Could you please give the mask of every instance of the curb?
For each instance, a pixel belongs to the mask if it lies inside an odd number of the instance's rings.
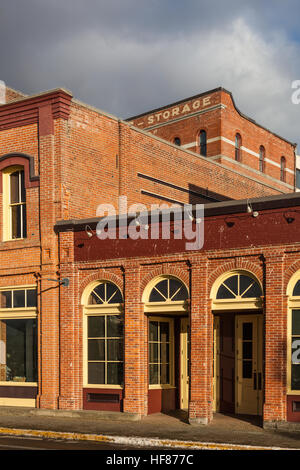
[[[295,448],[285,448],[275,447],[257,446],[237,444],[207,442],[187,441],[154,438],[114,436],[106,435],[89,434],[69,432],[51,431],[8,428],[4,428],[0,427],[0,435],[13,436],[36,437],[48,439],[72,440],[98,442],[108,442],[120,445],[127,445],[139,447],[165,447],[198,450],[283,450],[300,450]]]

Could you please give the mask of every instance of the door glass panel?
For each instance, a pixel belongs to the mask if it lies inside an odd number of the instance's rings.
[[[152,320],[149,324],[149,341],[158,341],[158,322],[153,322]]]
[[[253,324],[249,322],[244,322],[246,323],[243,323],[243,355],[243,378],[252,378],[252,367],[253,341],[252,343],[253,335]]]
[[[300,310],[293,310],[292,313],[292,334],[295,335],[299,335],[300,337]]]
[[[243,323],[243,341],[246,340],[252,340],[252,336],[253,330],[252,325],[253,327],[252,323]]]
[[[251,379],[252,377],[252,361],[243,361],[243,378],[247,378]]]

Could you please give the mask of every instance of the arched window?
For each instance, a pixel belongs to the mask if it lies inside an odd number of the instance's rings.
[[[175,137],[174,140],[174,144],[178,146],[182,145],[181,144],[181,139],[179,137]]]
[[[289,298],[289,309],[288,332],[287,350],[288,364],[288,369],[287,373],[288,381],[288,390],[300,392],[300,273],[296,273],[295,277],[290,281],[288,290]]]
[[[26,219],[26,194],[24,178],[24,168],[16,166],[8,168],[2,171],[3,175],[3,205],[4,211],[3,236],[4,240],[26,238],[27,234]]]
[[[285,182],[286,176],[286,160],[284,156],[281,157],[280,166],[280,180],[283,182]]]
[[[122,303],[123,299],[122,300],[122,295],[120,289],[114,284],[110,282],[106,282],[99,283],[92,291],[89,297],[88,302],[89,305],[100,304],[102,305],[107,304],[117,304]]]
[[[238,132],[235,137],[235,160],[240,162],[241,160],[241,149],[242,141],[241,136]]]
[[[251,277],[241,273],[237,273],[229,277],[222,282],[218,289],[216,297],[218,299],[242,299],[257,298],[261,296],[262,294],[261,288],[256,280]]]
[[[185,301],[188,297],[188,293],[186,288],[182,282],[177,279],[173,278],[167,278],[157,283],[153,288],[150,294],[149,298],[149,302],[166,302]]]
[[[206,131],[201,129],[199,137],[200,155],[205,156],[207,156],[207,138]]]
[[[89,294],[84,308],[85,318],[85,328],[86,334],[85,343],[85,354],[86,360],[85,365],[84,378],[85,386],[101,385],[106,386],[122,386],[123,381],[123,298],[120,289],[113,283],[106,281],[95,283]]]
[[[259,151],[259,171],[264,172],[265,168],[265,148],[262,146],[260,146]]]

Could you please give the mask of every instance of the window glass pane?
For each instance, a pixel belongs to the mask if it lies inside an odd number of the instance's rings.
[[[27,234],[27,227],[26,210],[26,206],[24,203],[21,207],[22,217],[21,238],[26,238]]]
[[[16,171],[10,175],[10,202],[11,204],[20,202],[19,185],[19,171]]]
[[[118,287],[115,285],[111,283],[107,283],[106,285],[107,291],[107,301],[114,304],[117,303],[122,303],[123,301],[121,293]]]
[[[101,304],[105,302],[105,288],[104,283],[102,283],[95,287],[95,288],[92,292],[89,298],[89,304]]]
[[[12,291],[1,291],[0,294],[0,307],[3,308],[11,308],[12,306]]]
[[[260,297],[262,294],[261,289],[259,285],[259,284],[254,281],[251,281],[255,283],[249,288],[245,294],[243,294],[243,298],[249,298]]]
[[[294,288],[293,292],[293,296],[300,296],[300,280],[298,280]]]
[[[149,369],[149,381],[150,385],[157,384],[159,384],[159,380],[158,376],[159,368],[158,364],[150,364]]]
[[[13,291],[13,308],[21,308],[25,307],[25,290],[17,290]]]
[[[110,361],[122,361],[123,357],[123,342],[119,339],[108,339],[107,342],[107,360]]]
[[[123,364],[121,363],[108,363],[107,366],[107,384],[114,385],[122,385],[123,383]]]
[[[300,310],[293,310],[292,313],[292,334],[295,335],[300,335]]]
[[[156,288],[164,297],[168,298],[168,279],[165,279],[156,284]]]
[[[11,206],[11,235],[13,239],[17,238],[21,238],[21,205],[17,205],[15,206]]]
[[[22,171],[24,170],[20,171],[21,183],[21,202],[26,202],[26,195],[24,179],[24,171]]]
[[[292,371],[291,369],[292,374],[291,381],[291,386],[292,390],[300,390],[300,364],[295,364],[297,365],[292,365]]]
[[[150,295],[149,300],[151,302],[161,302],[167,300],[155,289],[157,288],[153,288]]]
[[[89,316],[88,319],[88,336],[89,338],[96,337],[94,338],[100,337],[104,337],[105,335],[105,317],[103,316],[99,316],[93,317],[95,316]]]
[[[158,361],[158,350],[159,344],[157,343],[150,343],[149,346],[149,362],[152,363],[157,363]]]
[[[170,383],[169,368],[169,364],[162,364],[161,367],[161,372],[160,383],[163,384],[168,384]]]
[[[105,365],[102,361],[102,363],[89,363],[88,366],[88,383],[91,384],[105,384]]]
[[[300,190],[300,170],[298,169],[296,169],[296,184],[297,188],[299,188]]]
[[[115,315],[110,315],[106,317],[107,319],[107,337],[121,337],[123,334],[123,319],[121,316]]]
[[[105,360],[105,340],[103,339],[89,339],[88,342],[88,359],[89,361],[94,360]]]
[[[173,301],[186,300],[188,297],[188,295],[186,287],[178,280],[174,279],[170,279],[169,289],[170,291],[170,297]],[[177,293],[176,294],[176,295],[173,294]]]
[[[160,362],[163,363],[169,363],[169,343],[161,343],[161,347]]]
[[[219,289],[218,290],[216,298],[219,299],[224,299],[235,298],[235,295],[228,290],[224,285],[221,285]]]
[[[163,342],[168,342],[169,340],[169,323],[165,322],[160,322],[160,341]]]
[[[229,288],[234,294],[238,295],[238,275],[233,275],[224,281],[223,284]]]
[[[158,341],[158,322],[149,321],[149,341]]]
[[[27,307],[36,307],[37,305],[37,294],[36,289],[28,289],[26,294],[27,296]]]
[[[202,156],[206,156],[207,151],[206,144],[206,130],[205,132],[204,130],[200,132],[200,153]]]
[[[37,382],[37,331],[35,318],[28,320],[4,320],[0,321],[0,380],[4,381],[23,382]]]
[[[181,141],[179,137],[175,137],[174,142],[174,144],[180,146],[181,145]]]

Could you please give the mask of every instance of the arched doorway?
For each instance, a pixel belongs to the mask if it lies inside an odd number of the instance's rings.
[[[211,292],[212,306],[214,317],[214,358],[213,365],[214,411],[253,415],[262,415],[263,397],[263,326],[262,303],[262,288],[257,278],[250,272],[239,270],[229,272],[220,277],[214,284]]]
[[[189,347],[189,324],[187,300],[189,296],[187,287],[180,279],[169,275],[164,275],[152,280],[146,288],[143,295],[144,311],[148,318],[148,413],[167,411],[179,408],[188,409],[189,380],[188,367]]]

